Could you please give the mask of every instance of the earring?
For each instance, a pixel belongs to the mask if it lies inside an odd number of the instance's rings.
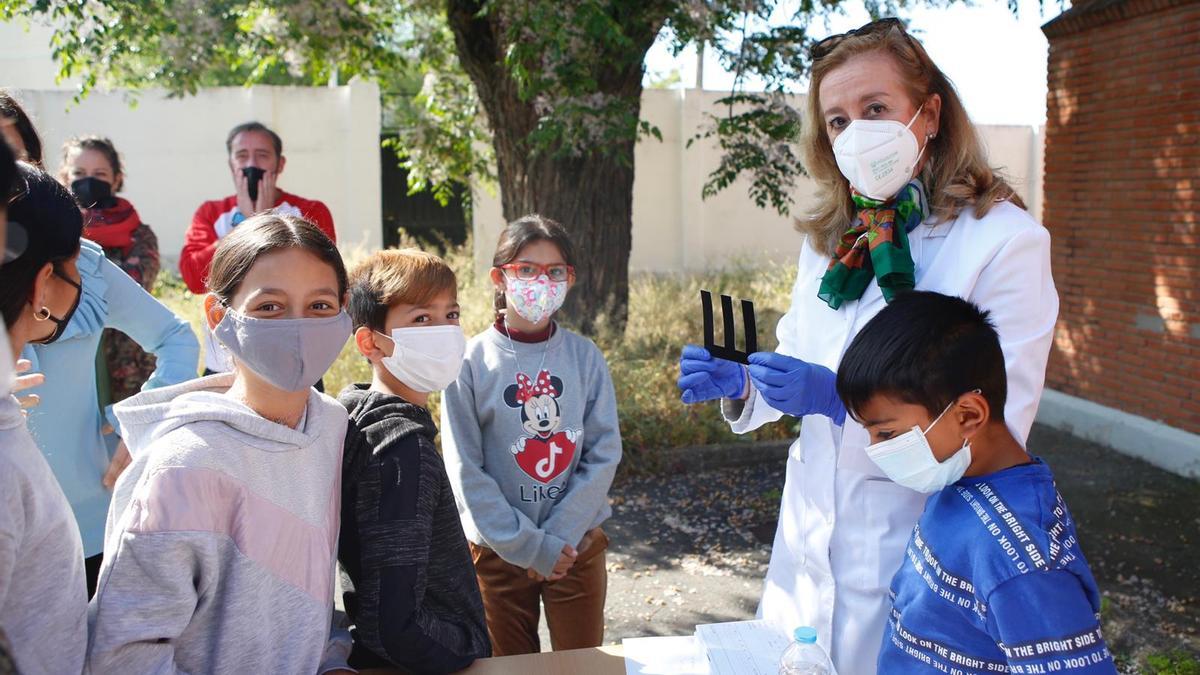
[[[48,320],[51,316],[51,312],[47,307],[43,306],[40,310],[35,311],[33,315],[36,321],[44,321]]]

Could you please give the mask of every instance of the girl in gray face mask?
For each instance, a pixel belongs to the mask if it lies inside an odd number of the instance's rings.
[[[333,243],[316,227],[296,217],[265,214],[249,219],[219,243],[212,263],[204,312],[211,330],[233,359],[234,371],[135,396],[115,407],[134,461],[117,485],[109,517],[107,550],[116,552],[105,561],[91,617],[93,636],[87,659],[92,672],[142,672],[172,668],[190,672],[326,672],[343,666],[350,647],[349,633],[331,630],[342,445],[348,419],[342,405],[310,388],[337,357],[352,328],[343,308],[347,283],[343,263]]]

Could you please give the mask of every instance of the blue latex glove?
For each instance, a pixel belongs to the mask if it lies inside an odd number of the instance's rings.
[[[694,345],[686,345],[682,351],[680,362],[680,375],[677,384],[682,393],[682,401],[687,404],[722,398],[738,399],[745,395],[746,379],[744,367],[738,363],[713,357],[705,348]]]
[[[750,364],[748,368],[750,380],[761,396],[775,409],[796,417],[814,414],[824,415],[840,426],[845,422],[846,410],[836,392],[836,374],[827,368],[774,352],[755,352],[748,357]]]

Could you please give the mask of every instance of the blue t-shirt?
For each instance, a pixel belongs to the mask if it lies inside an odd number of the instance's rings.
[[[1073,675],[1117,672],[1099,627],[1099,594],[1093,576],[1081,552],[1071,516],[1046,465],[1037,458],[1033,462],[975,478],[964,478],[931,497],[910,539],[904,560],[890,587],[893,605],[877,666],[880,673],[1069,673]]]

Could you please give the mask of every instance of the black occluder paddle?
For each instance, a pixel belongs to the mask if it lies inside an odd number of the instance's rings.
[[[700,290],[701,295],[704,330],[704,347],[714,357],[748,365],[748,356],[758,351],[755,314],[753,303],[749,300],[741,299],[741,303],[745,341],[745,351],[739,351],[736,345],[733,306],[733,299],[727,295],[720,295],[722,309],[724,345],[716,345],[715,340],[712,295],[708,290]]]

